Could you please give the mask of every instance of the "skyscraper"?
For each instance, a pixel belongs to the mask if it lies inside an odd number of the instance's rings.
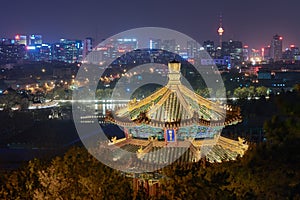
[[[243,46],[241,41],[236,41],[231,40],[222,42],[222,47],[221,51],[222,53],[222,57],[226,56],[230,56],[233,66],[240,65],[243,61]]]
[[[88,53],[92,51],[93,47],[92,44],[93,46],[92,40],[93,42],[92,38],[87,38],[83,40],[83,54],[82,52],[83,56],[83,60],[85,60],[85,59],[88,54]]]
[[[215,48],[214,41],[208,40],[207,40],[203,42],[203,47],[212,58],[215,58],[216,57],[215,52]]]
[[[162,43],[161,39],[150,39],[150,41],[149,45],[150,49],[161,49],[161,43]]]
[[[35,35],[33,34],[29,36],[29,45],[37,45],[37,44],[41,45],[43,43],[42,40],[42,36],[40,35]]]
[[[271,42],[270,53],[271,60],[272,58],[274,62],[278,61],[282,59],[282,47],[283,37],[276,34],[273,38]]]
[[[188,58],[194,58],[198,57],[199,46],[198,46],[197,42],[196,42],[192,40],[191,41],[187,41],[187,54]]]
[[[168,40],[163,40],[161,44],[161,49],[172,52],[176,52],[176,43],[175,39],[172,39]]]
[[[300,54],[299,47],[297,47],[294,45],[290,45],[290,48],[292,52],[293,56],[296,56]]]
[[[16,35],[15,38],[15,43],[17,44],[21,44],[26,46],[27,44],[27,36],[23,35]]]
[[[248,61],[250,56],[249,53],[249,46],[248,45],[244,45],[243,50],[243,61]]]
[[[262,52],[262,56],[263,60],[267,61],[270,60],[271,52],[271,46],[269,45],[263,48],[261,49],[263,49]]]
[[[60,41],[61,42],[52,44],[52,60],[60,61],[64,62],[73,63],[82,61],[82,49],[83,51],[82,45],[82,41],[80,40],[76,40],[60,39]]]

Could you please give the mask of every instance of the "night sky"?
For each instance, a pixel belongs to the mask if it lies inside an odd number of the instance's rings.
[[[223,26],[225,30],[224,40],[230,39],[239,40],[253,48],[260,48],[269,44],[273,35],[278,34],[284,36],[284,48],[292,44],[300,45],[300,23],[299,19],[300,5],[300,0],[238,0],[174,0],[170,1],[166,0],[111,0],[107,1],[103,0],[1,0],[1,4],[0,37],[5,37],[12,38],[16,33],[25,34],[42,34],[45,42],[53,42],[58,40],[59,38],[82,39],[89,36],[95,38],[99,41],[120,32],[133,28],[148,26],[154,26],[168,28],[176,30],[186,34],[195,39],[202,44],[203,40],[211,39],[217,41],[218,15],[222,12],[223,18]]]

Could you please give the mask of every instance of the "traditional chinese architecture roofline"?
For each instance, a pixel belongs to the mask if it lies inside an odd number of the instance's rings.
[[[129,125],[131,121],[137,124],[146,124],[157,127],[171,127],[188,126],[194,123],[206,126],[224,126],[237,123],[241,121],[240,112],[239,108],[228,105],[223,105],[206,99],[192,91],[181,83],[181,76],[180,72],[181,66],[179,62],[175,61],[169,63],[169,81],[167,85],[151,95],[139,101],[134,99],[125,107],[121,108],[110,114],[108,119],[115,123],[125,124]]]

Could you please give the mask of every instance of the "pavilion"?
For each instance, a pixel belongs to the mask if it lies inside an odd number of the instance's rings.
[[[125,138],[120,139],[112,138],[108,145],[119,147],[124,150],[135,153],[140,164],[147,163],[164,164],[178,159],[184,162],[197,162],[204,156],[208,162],[221,162],[225,160],[234,160],[239,156],[243,156],[248,147],[247,143],[242,139],[234,140],[221,136],[221,131],[223,127],[241,122],[240,107],[235,107],[208,100],[197,94],[181,83],[181,65],[178,61],[173,61],[168,64],[169,69],[167,85],[158,90],[151,95],[139,101],[135,99],[130,101],[126,106],[117,109],[106,113],[106,120],[123,127],[125,134]]]

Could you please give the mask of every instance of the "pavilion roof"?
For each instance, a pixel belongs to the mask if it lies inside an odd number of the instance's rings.
[[[123,155],[122,149],[130,153],[136,154],[138,159],[142,163],[149,163],[158,164],[158,165],[170,162],[178,157],[181,162],[198,162],[204,154],[207,161],[212,162],[221,162],[225,160],[235,160],[239,156],[243,156],[248,149],[248,144],[242,139],[240,137],[238,141],[227,138],[220,136],[219,138],[202,140],[192,140],[180,141],[171,146],[166,146],[164,141],[159,141],[155,139],[144,140],[132,138],[128,138],[123,142],[113,144],[119,148],[112,147],[116,157],[119,157],[119,153]]]
[[[209,126],[222,126],[237,123],[241,121],[240,111],[238,107],[234,107],[229,105],[223,105],[219,103],[211,101],[199,95],[181,83],[180,78],[180,62],[171,62],[169,65],[169,80],[168,84],[147,97],[139,101],[133,100],[126,106],[118,109],[114,113],[110,113],[108,117],[109,120],[118,124],[127,126],[124,123],[130,124],[130,121],[140,124],[146,124],[157,127],[175,127],[186,126],[197,123],[200,125]]]

